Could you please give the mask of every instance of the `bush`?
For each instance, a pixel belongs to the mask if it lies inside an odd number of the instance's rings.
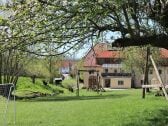
[[[75,79],[71,78],[70,79],[66,79],[62,81],[62,86],[67,89],[75,87],[77,82],[76,81]]]
[[[83,86],[82,89],[87,89],[87,87]]]

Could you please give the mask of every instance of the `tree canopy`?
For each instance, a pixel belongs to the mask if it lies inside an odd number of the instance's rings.
[[[112,36],[110,37],[116,36],[115,32],[117,32],[119,37],[118,39],[114,40],[113,46],[136,46],[150,44],[153,46],[168,48],[168,35],[167,37],[168,29],[168,2],[165,0],[97,0],[52,0],[14,0],[12,3],[6,4],[6,7],[0,7],[5,11],[10,11],[10,14],[7,19],[1,19],[0,24],[6,27],[7,30],[3,31],[7,34],[1,35],[1,51],[12,49],[16,49],[27,52],[42,56],[49,55],[58,55],[67,52],[73,48],[77,48],[82,46],[88,42],[93,39],[99,38],[101,33],[106,33]],[[52,50],[47,47],[52,46]],[[48,54],[52,51],[53,53]]]
[[[168,2],[165,0],[13,0],[9,2],[9,0],[6,4],[0,5],[1,12],[4,16],[0,15],[0,33],[1,31],[0,40],[0,83],[4,78],[4,82],[14,82],[13,81],[17,82],[18,72],[11,75],[11,71],[17,71],[22,68],[22,59],[32,55],[43,56],[55,56],[63,54],[70,51],[72,49],[77,49],[83,47],[83,45],[89,43],[93,40],[98,40],[102,34],[111,37],[112,46],[120,47],[133,46],[150,45],[158,47],[168,48]],[[7,77],[2,78],[3,74]],[[113,39],[117,36],[117,39]],[[16,79],[12,78],[16,77]]]

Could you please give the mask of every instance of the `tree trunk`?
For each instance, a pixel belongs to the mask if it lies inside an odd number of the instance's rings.
[[[19,78],[19,76],[15,76],[14,81],[13,79],[13,84],[15,84],[16,85]],[[15,87],[16,87],[16,86],[15,85]]]
[[[2,71],[2,54],[0,54],[0,84],[2,84],[2,74],[3,76]]]
[[[49,68],[50,76],[49,83],[52,84],[53,84],[53,80],[52,71],[52,57],[50,55],[49,64]]]
[[[53,77],[50,77],[49,83],[52,84],[53,84]]]
[[[150,51],[150,47],[147,47],[146,59],[145,70],[144,83],[144,85],[148,85],[149,83],[148,75],[149,71],[149,59]],[[149,92],[149,88],[146,88],[146,92]]]
[[[34,76],[31,76],[32,82],[34,85],[36,80],[36,75],[32,75]]]

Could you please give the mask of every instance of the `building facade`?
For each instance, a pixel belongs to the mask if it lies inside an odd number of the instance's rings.
[[[162,80],[162,81],[166,86],[168,83],[168,50],[166,49],[162,49],[164,48],[160,49],[160,57],[161,61],[159,63],[158,67],[158,71]],[[155,70],[152,68],[150,68],[149,73],[149,84],[159,84],[159,82],[157,78]]]
[[[90,85],[99,81],[100,85],[104,88],[114,88],[118,89],[131,88],[139,88],[143,84],[144,76],[145,75],[137,75],[124,71],[122,63],[123,60],[122,55],[122,51],[118,50],[109,50],[108,45],[109,44],[104,43],[100,43],[96,45],[95,44],[94,48],[89,51],[84,58],[84,66],[85,70],[89,71],[90,69],[90,72],[85,72],[84,75],[84,86],[87,87]],[[164,49],[160,49],[160,52],[161,58],[165,60],[166,62],[165,64],[161,63],[159,64],[158,69],[158,70],[163,81],[163,83],[168,83],[168,67],[167,63],[168,59],[168,50]],[[153,68],[150,68],[149,73],[149,84],[159,84],[156,74]],[[93,71],[97,71],[98,72],[93,72]]]
[[[84,84],[87,88],[90,84],[94,82],[96,82],[97,77],[99,74],[99,79],[100,85],[104,88],[131,88],[132,77],[131,73],[127,73],[123,70],[122,65],[122,59],[120,56],[120,51],[118,50],[108,50],[108,44],[102,43],[95,45],[94,49],[90,50],[86,56],[84,58],[84,66],[85,70],[98,71],[96,72],[85,72],[84,75]]]

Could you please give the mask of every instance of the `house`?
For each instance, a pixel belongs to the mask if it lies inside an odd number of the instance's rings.
[[[62,60],[60,60],[57,64],[58,69],[59,67],[59,73],[61,76],[62,74],[64,79],[68,79],[70,76],[73,77],[75,76],[77,70],[77,66],[78,60],[66,59]]]
[[[162,80],[164,84],[168,84],[168,50],[166,49],[161,48],[160,50],[160,54],[161,62],[158,63],[160,64],[156,67],[158,67],[158,71]],[[159,80],[158,80],[155,72],[153,68],[153,67],[149,69],[149,84],[159,84]]]
[[[69,74],[73,69],[74,71],[75,65],[77,61],[73,60],[62,60],[61,59],[60,63],[59,67],[60,65],[59,70],[60,74]]]
[[[84,84],[87,88],[90,84],[96,82],[98,78],[97,79],[97,74],[99,74],[100,80],[100,85],[105,88],[131,88],[132,77],[131,73],[126,73],[122,68],[122,59],[120,56],[120,51],[118,50],[109,50],[109,45],[105,43],[98,43],[100,44],[96,44],[87,54],[84,58],[84,66],[85,70],[91,71],[89,72],[85,72],[84,75]],[[93,71],[97,71],[98,72],[93,72]]]
[[[157,62],[157,67],[158,71],[163,83],[166,84],[168,84],[168,50],[166,49],[160,48],[159,51],[160,58],[158,64]],[[160,83],[157,76],[155,71],[152,65],[149,69],[148,78],[148,83],[151,84],[155,85],[156,84],[160,84]],[[135,84],[139,86],[137,87],[141,87],[141,86],[144,82],[144,76],[143,74],[135,78]]]
[[[91,72],[85,72],[84,75],[84,85],[85,87],[89,87],[89,85],[95,83],[99,78],[100,85],[104,88],[136,88],[140,87],[143,83],[144,75],[138,75],[140,76],[131,73],[127,73],[123,68],[122,62],[123,60],[122,55],[122,51],[121,51],[117,49],[110,50],[108,44],[104,43],[100,43],[98,44],[97,44],[88,52],[84,58],[84,68],[89,71]],[[162,60],[158,67],[159,72],[164,83],[168,83],[168,50],[164,49],[160,49],[160,55]],[[150,68],[149,73],[149,84],[159,84],[159,82],[153,68]]]

